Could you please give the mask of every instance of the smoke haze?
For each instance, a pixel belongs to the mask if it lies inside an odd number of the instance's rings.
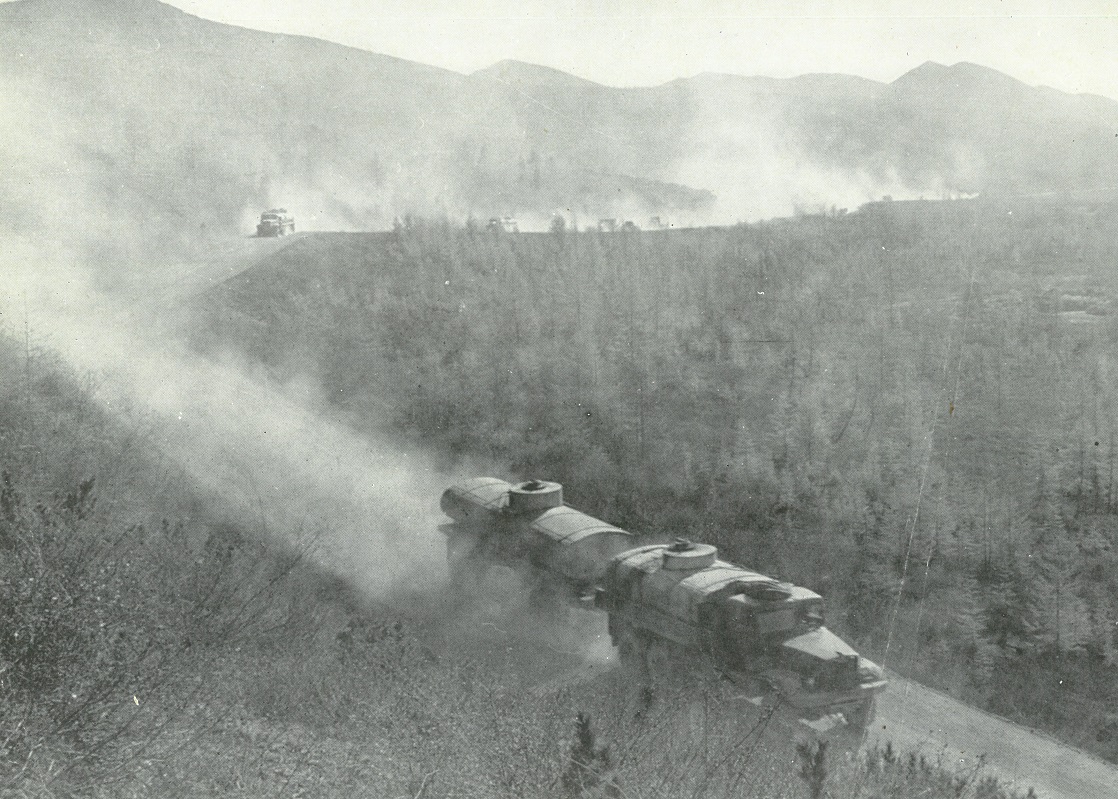
[[[362,590],[381,595],[416,581],[441,580],[443,559],[437,498],[449,480],[425,456],[361,437],[318,410],[325,405],[312,384],[296,375],[282,383],[230,357],[217,361],[204,359],[188,349],[146,309],[98,291],[88,270],[55,261],[26,242],[4,250],[2,267],[5,276],[0,317],[8,334],[29,338],[31,345],[57,351],[78,374],[94,374],[95,399],[129,425],[141,424],[161,455],[234,521],[288,545],[312,548],[323,564],[353,580]]]

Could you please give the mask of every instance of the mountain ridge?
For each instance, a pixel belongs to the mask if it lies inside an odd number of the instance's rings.
[[[840,205],[848,208],[878,198],[1088,190],[1118,183],[1114,131],[1118,126],[1118,102],[1032,86],[982,65],[924,63],[889,83],[841,74],[808,74],[787,78],[706,73],[647,87],[611,87],[541,65],[506,59],[469,75],[313,38],[270,33],[206,20],[155,0],[25,0],[0,5],[0,91],[14,112],[3,124],[5,156],[25,175],[56,175],[60,163],[71,164],[69,180],[54,176],[33,187],[0,177],[0,210],[26,234],[52,228],[61,203],[76,217],[97,208],[82,229],[119,242],[124,221],[142,238],[151,230],[180,240],[252,229],[252,218],[263,206],[293,206],[302,224],[317,229],[381,229],[405,214],[518,216],[525,227],[546,227],[553,213],[579,219],[660,217],[681,225],[756,219]]]
[[[512,59],[503,59],[487,67],[469,73],[471,77],[488,79],[511,83],[532,84],[552,81],[571,86],[585,86],[606,87],[603,84],[580,77],[549,66]]]
[[[707,72],[671,79],[667,83],[635,86],[614,86],[578,76],[552,66],[515,59],[503,59],[467,74],[435,66],[422,62],[379,53],[363,48],[300,34],[266,32],[246,26],[212,21],[158,0],[17,0],[0,4],[0,18],[9,21],[79,20],[98,23],[136,21],[136,15],[151,19],[186,21],[222,28],[231,28],[277,38],[310,41],[322,45],[350,50],[458,75],[486,77],[507,71],[523,73],[538,79],[549,77],[575,85],[585,84],[619,90],[649,88],[684,81],[714,77],[789,82],[823,78],[884,86],[914,82],[931,73],[974,79],[992,80],[1025,88],[1050,90],[1065,96],[1099,98],[1118,104],[1118,99],[1095,93],[1068,92],[1042,84],[1032,85],[999,70],[966,60],[950,64],[929,60],[907,71],[892,81],[881,81],[846,73],[808,72],[785,78],[737,73]],[[49,12],[36,16],[34,10]],[[117,12],[105,15],[106,10]]]

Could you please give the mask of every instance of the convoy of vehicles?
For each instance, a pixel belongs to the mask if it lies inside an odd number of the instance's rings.
[[[509,216],[490,218],[487,225],[487,230],[494,232],[519,233],[519,225],[516,219]]]
[[[440,506],[455,522],[445,526],[452,579],[462,579],[493,564],[527,565],[551,594],[560,593],[571,599],[593,599],[594,606],[608,613],[609,633],[624,662],[645,663],[653,649],[709,666],[728,677],[789,705],[803,722],[822,730],[841,723],[860,730],[873,718],[874,698],[888,684],[881,669],[824,626],[824,602],[818,593],[719,560],[715,547],[679,539],[673,543],[647,543],[630,533],[564,505],[560,484],[532,480],[515,485],[493,478],[476,478],[445,490]]]

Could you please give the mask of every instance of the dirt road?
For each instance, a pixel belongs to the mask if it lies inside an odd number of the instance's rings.
[[[1041,799],[1106,799],[1118,796],[1118,768],[1092,756],[1033,731],[959,702],[946,695],[890,673],[890,687],[879,699],[875,730],[868,742],[884,745],[889,740],[900,751],[920,751],[963,770],[973,767],[982,759],[988,772],[998,775],[1023,793],[1032,786]]]

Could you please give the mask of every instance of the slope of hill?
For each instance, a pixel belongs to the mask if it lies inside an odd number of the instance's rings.
[[[48,354],[0,334],[0,666],[0,795],[7,797],[235,796],[240,797],[373,795],[526,799],[587,796],[577,741],[591,730],[614,757],[595,756],[594,782],[624,786],[611,795],[738,797],[743,782],[773,799],[807,799],[788,734],[721,681],[661,685],[654,707],[640,706],[638,674],[612,665],[579,619],[564,619],[440,591],[442,572],[422,550],[436,534],[433,521],[405,535],[395,527],[425,517],[437,493],[412,486],[405,497],[379,494],[410,469],[390,447],[372,447],[264,383],[215,364],[160,361],[158,392],[142,380],[129,393],[115,373],[93,390]],[[871,751],[865,763],[830,756],[821,778],[833,792],[1009,799],[1008,789],[924,760],[916,771],[895,758]],[[376,585],[392,568],[388,549],[360,567],[352,556],[382,543],[407,559],[405,592],[386,600]],[[370,486],[380,499],[351,518],[359,535],[345,548],[337,538],[358,485]],[[309,439],[297,446],[273,424],[279,419]],[[138,408],[107,400],[118,392],[142,399]],[[589,711],[593,725],[573,723]]]
[[[508,59],[472,73],[472,77],[497,82],[518,90],[522,90],[542,85],[563,86],[574,88],[607,88],[602,85],[549,67]]]
[[[436,498],[448,481],[419,452],[364,438],[320,411],[304,387],[270,381],[257,370],[195,358],[168,342],[171,331],[142,314],[123,313],[116,326],[76,302],[68,355],[101,367],[95,380],[75,373],[33,344],[45,331],[37,326],[17,339],[0,333],[0,753],[0,795],[41,799],[137,796],[416,796],[485,799],[574,799],[590,795],[579,751],[591,750],[592,782],[622,786],[611,795],[739,797],[742,785],[773,799],[807,799],[789,735],[722,680],[659,682],[650,707],[636,672],[611,666],[601,627],[541,614],[519,603],[445,593]],[[830,755],[818,777],[834,794],[1009,799],[1005,787],[913,755],[914,769],[890,752],[868,752],[865,762]],[[361,255],[398,234],[311,234],[272,254],[322,288],[313,273]],[[403,275],[397,284],[408,306],[414,295]],[[548,236],[498,237],[547,243]]]

